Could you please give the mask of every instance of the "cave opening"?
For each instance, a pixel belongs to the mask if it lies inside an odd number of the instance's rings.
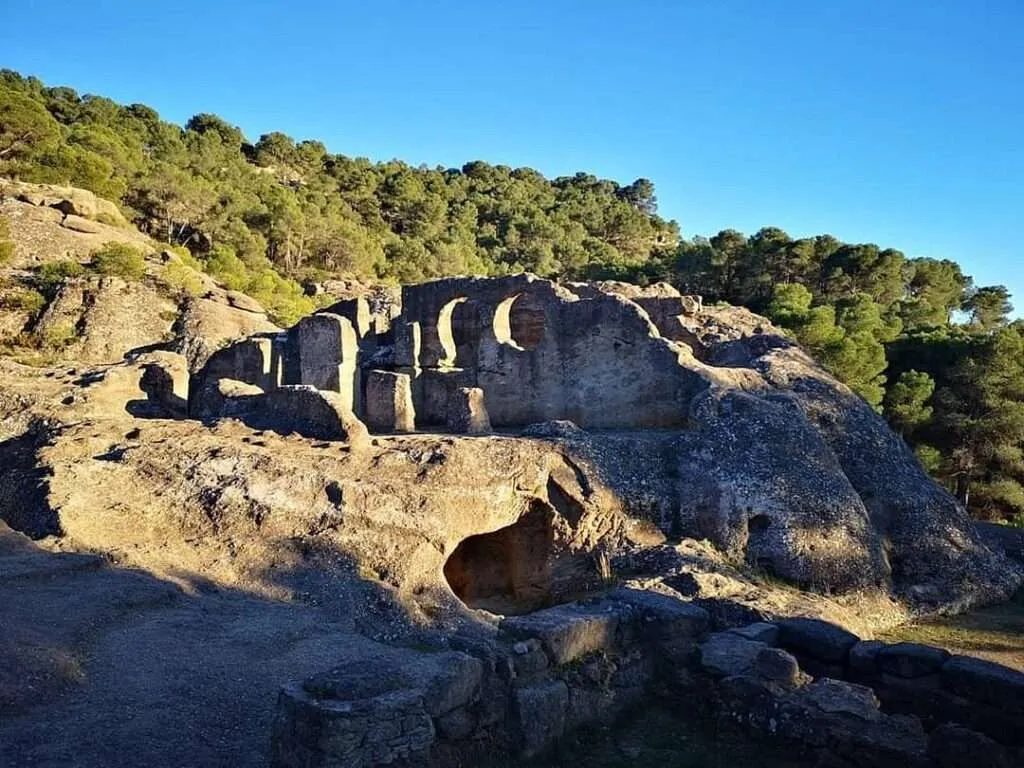
[[[516,523],[493,532],[468,537],[458,545],[444,566],[444,574],[455,595],[468,607],[505,615],[518,615],[542,608],[549,603],[552,586],[552,558],[554,538],[553,510],[541,500],[533,500],[529,509]]]

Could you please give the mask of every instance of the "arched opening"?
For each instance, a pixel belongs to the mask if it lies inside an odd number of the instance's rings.
[[[767,538],[772,525],[771,519],[766,514],[757,514],[748,519],[748,536],[746,550],[746,559],[748,563],[769,576],[775,575],[775,567],[773,558],[765,554],[769,549]]]
[[[459,297],[446,303],[439,312],[436,328],[443,355],[438,362],[439,367],[454,367],[457,359],[457,345],[453,331],[453,314],[459,305],[467,301],[466,297]]]
[[[498,342],[526,351],[534,349],[542,342],[545,332],[545,311],[541,303],[531,293],[515,295],[505,299],[497,306],[494,319],[494,332]]]
[[[444,566],[444,574],[454,593],[470,608],[487,610],[495,614],[515,615],[529,612],[545,606],[549,602],[552,584],[553,512],[545,503],[535,499],[528,511],[514,524],[490,533],[470,536],[459,544]]]

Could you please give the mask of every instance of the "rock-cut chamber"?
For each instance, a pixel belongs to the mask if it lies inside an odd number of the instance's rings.
[[[548,604],[552,585],[551,557],[554,538],[552,523],[553,511],[545,504],[537,500],[516,523],[493,532],[470,536],[459,544],[444,566],[444,573],[449,585],[458,598],[469,607],[506,615],[523,614]]]

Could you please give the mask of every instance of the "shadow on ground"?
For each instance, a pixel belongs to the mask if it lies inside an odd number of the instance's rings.
[[[99,555],[49,552],[0,523],[0,763],[6,768],[53,766],[141,766],[267,766],[271,717],[280,685],[349,661],[386,665],[400,664],[405,650],[374,642],[359,633],[345,610],[327,611],[309,602],[268,600],[198,580],[163,580],[143,571],[114,567]],[[382,588],[365,581],[355,593],[360,600],[378,601],[394,611],[393,599]],[[297,569],[280,577],[296,583],[321,577]]]

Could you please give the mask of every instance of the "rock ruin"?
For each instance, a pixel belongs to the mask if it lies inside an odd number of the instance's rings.
[[[619,283],[558,283],[526,274],[499,278],[453,278],[402,287],[400,301],[372,305],[365,297],[342,301],[304,319],[286,332],[253,336],[218,351],[190,378],[189,414],[198,419],[238,418],[256,428],[364,445],[369,433],[529,434],[545,436],[592,463],[601,482],[610,487],[629,516],[652,522],[666,536],[706,539],[723,552],[771,574],[815,590],[888,589],[917,604],[943,605],[1007,594],[1020,576],[982,543],[962,508],[924,473],[905,444],[866,403],[828,375],[778,329],[744,309],[709,307],[662,284],[645,288]],[[473,563],[468,543],[459,556]]]
[[[687,422],[689,401],[716,377],[694,355],[695,336],[687,328],[687,319],[697,316],[700,300],[663,290],[660,295],[639,295],[630,300],[616,292],[582,284],[561,285],[526,274],[503,278],[455,278],[403,287],[399,313],[372,312],[365,297],[340,302],[304,319],[285,334],[255,337],[218,353],[196,379],[194,413],[201,418],[218,412],[209,399],[216,379],[230,378],[267,390],[300,385],[340,394],[344,407],[380,433],[451,429],[467,433],[514,428],[540,422],[569,420],[586,429],[678,428]]]

